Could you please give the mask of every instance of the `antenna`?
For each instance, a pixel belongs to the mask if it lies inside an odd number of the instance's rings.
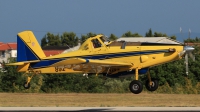
[[[70,48],[65,50],[61,53],[65,53],[70,51],[74,51],[73,48],[71,48],[66,42],[67,47],[68,47]]]
[[[70,48],[67,43],[66,44],[69,48],[71,50],[73,48]]]

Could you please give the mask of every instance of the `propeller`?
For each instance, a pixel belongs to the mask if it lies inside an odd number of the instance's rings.
[[[190,58],[194,61],[195,61],[195,57],[192,53],[192,51],[195,49],[193,47],[189,46],[184,46],[184,51],[183,49],[182,53],[179,54],[185,54],[185,58],[186,70],[186,75],[188,75],[188,54]]]

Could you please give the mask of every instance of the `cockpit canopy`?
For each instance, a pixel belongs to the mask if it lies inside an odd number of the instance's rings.
[[[110,42],[108,38],[106,36],[102,35],[96,35],[95,37],[91,37],[86,40],[81,46],[79,49],[80,50],[85,50],[98,48],[102,47],[106,47],[106,45]]]

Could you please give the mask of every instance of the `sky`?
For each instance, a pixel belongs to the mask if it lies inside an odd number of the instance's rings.
[[[158,32],[165,33],[169,35],[176,33],[180,33],[180,26],[183,32],[189,32],[189,28],[193,34],[193,32],[200,33],[200,5],[200,0],[0,0],[0,42],[17,42],[17,33],[25,30],[29,30],[33,31],[39,43],[44,36],[48,32],[55,34],[61,34],[64,32],[72,32],[76,33],[78,37],[86,34],[90,32],[98,34],[103,34],[110,37],[110,34],[115,34],[118,38],[128,31],[130,31],[133,33],[138,33],[144,36],[147,31],[151,28],[153,32]]]

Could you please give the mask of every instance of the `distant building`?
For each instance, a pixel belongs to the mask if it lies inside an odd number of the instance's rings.
[[[45,46],[47,47],[43,47],[42,49],[44,52],[44,53],[47,57],[50,56],[51,56],[63,53],[66,49],[69,49],[69,47],[63,46]]]
[[[8,63],[8,58],[12,57],[15,58],[17,57],[17,43],[6,43],[0,42],[0,62],[1,62],[5,61],[3,62]]]
[[[48,56],[52,56],[55,55],[69,52],[74,51],[79,49],[80,45],[80,42],[78,45],[72,48],[70,48],[67,46],[47,46],[42,48],[44,52],[44,53],[48,58]]]
[[[4,63],[9,63],[8,60],[8,58],[12,57],[15,58],[17,57],[17,43],[6,43],[0,42],[0,63],[6,62]],[[78,49],[80,45],[79,45],[75,47],[70,49],[69,48],[68,46],[47,46],[42,48],[42,49],[44,52],[44,53],[47,57],[50,56],[56,55],[59,54],[66,52],[67,52],[71,51],[76,50]],[[0,68],[2,67],[0,64]]]
[[[197,43],[187,42],[183,44],[186,44],[184,45],[193,46],[200,46],[200,43]]]
[[[122,37],[120,38],[115,41],[119,41],[134,42],[145,42],[160,43],[164,43],[177,44],[181,44],[181,42],[175,40],[165,37]]]

